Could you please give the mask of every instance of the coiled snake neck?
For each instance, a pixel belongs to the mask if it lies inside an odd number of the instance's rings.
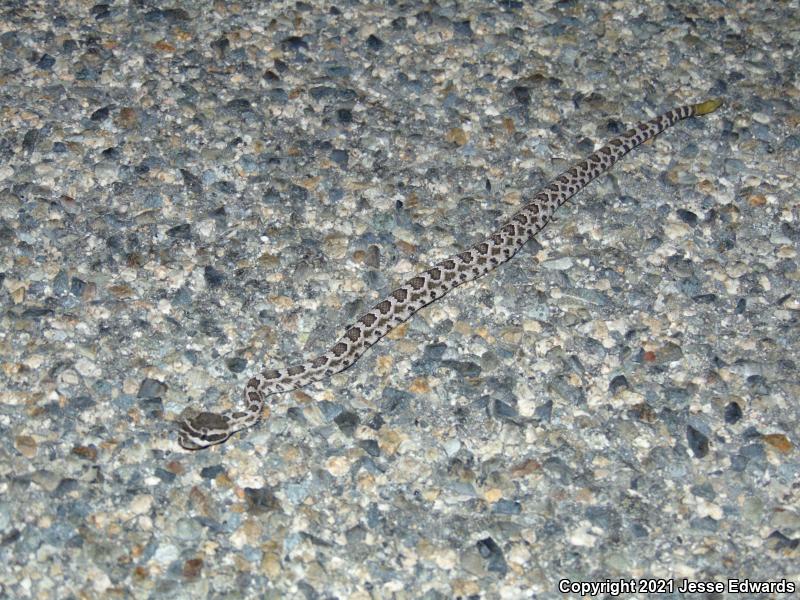
[[[414,276],[361,316],[332,347],[318,356],[287,368],[266,370],[252,377],[245,386],[243,407],[218,413],[204,411],[180,421],[179,443],[185,449],[196,450],[223,443],[234,433],[252,426],[259,420],[267,397],[305,386],[343,371],[352,365],[372,346],[390,331],[427,305],[441,298],[458,286],[482,277],[510,259],[550,221],[555,210],[636,147],[684,119],[713,112],[723,103],[720,99],[713,99],[698,104],[681,106],[633,127],[551,181],[505,223],[485,239],[464,251],[440,261],[429,269]]]

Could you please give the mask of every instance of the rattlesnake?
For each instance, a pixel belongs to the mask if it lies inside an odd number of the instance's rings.
[[[220,413],[204,412],[182,419],[180,424],[179,443],[185,449],[196,450],[225,442],[233,433],[252,426],[259,420],[267,396],[302,387],[347,369],[368,349],[395,327],[407,320],[420,309],[445,295],[455,287],[483,276],[510,259],[549,222],[555,210],[594,179],[609,169],[629,151],[685,118],[710,113],[722,104],[722,100],[715,99],[676,108],[632,128],[557,177],[490,236],[466,250],[436,263],[433,267],[413,277],[360,317],[330,349],[315,358],[287,368],[262,371],[247,382],[244,393],[245,407]]]

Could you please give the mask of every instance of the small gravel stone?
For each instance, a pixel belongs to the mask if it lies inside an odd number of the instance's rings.
[[[687,426],[686,437],[689,447],[696,458],[703,458],[708,454],[709,448],[708,438],[702,433],[693,427],[691,426]]]
[[[743,414],[741,408],[737,402],[731,402],[726,405],[725,410],[724,418],[726,423],[730,424],[734,424],[740,420]]]
[[[506,574],[507,570],[507,565],[505,558],[501,549],[491,537],[487,537],[477,542],[476,546],[480,554],[487,562],[487,569],[492,572],[496,572],[502,576]]]
[[[695,226],[698,222],[698,218],[696,214],[691,211],[683,209],[678,209],[677,214],[681,221],[691,226]]]
[[[153,379],[147,378],[141,381],[137,394],[137,398],[154,398],[161,397],[167,392],[167,387],[163,382]]]
[[[204,467],[200,472],[200,476],[205,479],[213,479],[225,472],[225,468],[220,465],[213,465],[215,466]]]
[[[379,38],[373,34],[368,36],[368,37],[366,42],[367,46],[371,51],[376,52],[380,50],[384,46],[384,42]]]
[[[619,375],[614,377],[611,381],[609,385],[609,392],[612,394],[616,394],[619,390],[624,389],[626,390],[630,388],[627,378],[623,375]]]

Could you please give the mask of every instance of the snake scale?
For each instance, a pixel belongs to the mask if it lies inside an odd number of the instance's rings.
[[[712,112],[722,104],[721,100],[713,99],[698,104],[681,106],[633,127],[551,181],[505,223],[485,239],[466,250],[440,261],[429,269],[414,276],[361,316],[331,348],[313,359],[282,369],[266,370],[252,377],[246,384],[243,407],[218,413],[204,412],[182,419],[180,423],[179,443],[185,449],[196,450],[223,443],[234,433],[254,425],[259,420],[267,396],[302,387],[340,372],[351,366],[373,345],[390,331],[427,305],[441,298],[454,288],[482,277],[510,259],[550,221],[555,210],[597,177],[609,169],[628,152],[683,119]]]

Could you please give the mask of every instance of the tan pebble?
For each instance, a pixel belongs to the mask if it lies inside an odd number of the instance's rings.
[[[266,252],[258,256],[257,262],[262,266],[268,267],[272,267],[279,266],[280,260],[276,255]]]
[[[125,128],[131,128],[136,125],[138,120],[136,112],[132,107],[123,107],[119,112],[115,122],[117,126]]]
[[[333,475],[337,477],[343,476],[348,472],[350,465],[350,461],[346,457],[340,456],[335,456],[330,458],[326,462],[326,469]]]
[[[136,496],[131,502],[129,508],[132,514],[143,514],[149,511],[152,504],[152,497],[147,495],[142,494]]]
[[[542,329],[542,324],[537,321],[533,319],[525,319],[522,323],[522,330],[526,333],[541,333]]]
[[[315,400],[308,394],[302,390],[295,390],[292,394],[292,398],[300,405],[314,404]],[[269,412],[263,415],[263,418],[267,418],[269,416]],[[324,397],[321,399],[330,399],[325,397]],[[268,411],[270,409],[264,409]]]
[[[465,131],[461,128],[456,127],[449,130],[445,136],[445,141],[461,146],[465,145],[468,141],[468,137]]]
[[[378,442],[382,452],[388,455],[394,455],[402,441],[403,441],[400,435],[395,431],[384,427],[379,432],[379,437]]]
[[[404,323],[395,328],[386,335],[387,339],[394,340],[399,340],[405,336],[408,328],[408,324]]]
[[[484,497],[487,502],[494,503],[498,501],[502,498],[502,491],[497,488],[490,488],[484,493]]]
[[[501,331],[500,338],[504,343],[516,346],[521,343],[523,332],[519,328],[515,327],[510,327]]]
[[[202,571],[203,565],[203,560],[198,558],[190,559],[184,562],[182,570],[182,574],[184,578],[189,579],[195,579],[199,577]]]
[[[697,187],[700,192],[707,194],[711,194],[715,189],[715,187],[711,181],[705,179],[698,182]]]
[[[574,499],[579,502],[586,503],[590,503],[594,498],[594,494],[589,489],[585,488],[579,488],[574,495]]]
[[[166,465],[166,470],[174,474],[179,475],[184,472],[184,468],[183,464],[175,460],[171,460]]]
[[[451,587],[453,596],[458,597],[478,596],[481,590],[480,587],[476,581],[460,579],[454,579],[451,583]]]
[[[421,558],[425,560],[429,560],[436,556],[437,551],[438,553],[438,548],[430,541],[428,539],[422,538],[419,542],[416,547],[417,552]]]
[[[65,385],[78,385],[81,379],[76,372],[71,369],[66,369],[59,374],[58,379],[58,383]]]
[[[287,446],[282,453],[281,457],[284,462],[289,463],[296,463],[301,457],[300,449],[295,446]]]
[[[375,478],[372,474],[362,471],[360,471],[357,480],[357,485],[359,490],[363,492],[371,492],[375,487]]]
[[[765,434],[762,439],[768,444],[784,454],[789,452],[793,449],[793,445],[789,439],[783,434]]]
[[[502,201],[506,204],[513,206],[517,206],[523,202],[523,197],[522,192],[518,189],[512,189],[503,194]]]
[[[108,288],[109,292],[114,296],[118,298],[128,298],[133,297],[134,293],[133,289],[126,285],[113,285]]]
[[[85,377],[97,377],[101,375],[101,371],[97,365],[91,361],[85,358],[79,358],[75,363],[75,368],[79,374]]]
[[[270,303],[280,308],[286,309],[294,306],[294,301],[290,298],[286,296],[273,296],[269,298]]]
[[[31,436],[25,435],[20,435],[15,438],[15,447],[21,454],[27,458],[32,458],[36,455],[38,446],[35,440]]]
[[[318,185],[322,177],[316,176],[318,177],[309,177],[305,179],[300,180],[300,185],[309,191],[313,191]]]
[[[25,290],[26,284],[19,280],[12,279],[8,278],[3,283],[3,287],[7,289],[8,291],[13,292],[21,288]]]
[[[402,240],[398,240],[396,245],[398,249],[402,252],[406,254],[413,254],[417,249],[416,245],[406,242]]]
[[[517,478],[526,476],[540,470],[542,465],[533,459],[528,459],[512,468],[511,473],[512,477],[516,477]]]
[[[414,380],[409,387],[409,391],[416,393],[426,393],[430,391],[430,387],[428,383],[427,378],[421,377]]]
[[[380,249],[376,244],[371,244],[367,249],[365,257],[365,264],[370,267],[379,268],[380,264]]]
[[[76,446],[72,448],[71,453],[81,458],[94,462],[97,458],[97,448],[91,445],[89,446]]]
[[[393,358],[385,355],[377,358],[377,370],[378,375],[383,376],[387,375],[391,371],[394,364]]]
[[[155,49],[161,52],[169,53],[173,53],[177,50],[175,46],[166,41],[162,40],[162,41],[157,42],[153,45]]]
[[[439,568],[449,571],[456,567],[458,556],[454,550],[447,548],[449,549],[441,549],[434,557],[434,561]]]
[[[263,556],[261,563],[261,570],[269,577],[273,579],[277,578],[281,572],[281,564],[278,556],[273,553],[268,553]]]
[[[0,367],[3,371],[6,376],[13,376],[21,373],[25,371],[23,364],[17,363],[7,362],[9,363],[3,363]]]
[[[687,225],[683,223],[669,223],[664,226],[664,231],[669,239],[679,239],[684,237],[691,232],[691,228]]]
[[[453,330],[458,334],[463,336],[467,336],[472,335],[473,331],[472,326],[466,322],[460,321],[456,321],[453,326]]]
[[[511,549],[506,554],[506,556],[511,563],[522,565],[528,562],[531,558],[531,554],[526,545],[521,543],[517,543],[512,545]]]
[[[347,247],[349,242],[346,236],[338,234],[334,234],[326,237],[323,243],[323,249],[328,256],[335,259],[342,259],[346,256]]]
[[[256,519],[247,519],[242,527],[244,533],[250,543],[255,543],[260,539],[263,529],[263,527],[260,521]]]
[[[233,487],[233,483],[227,473],[221,473],[214,478],[214,482],[219,486],[225,488],[229,488]]]
[[[433,502],[437,500],[441,493],[441,489],[432,488],[423,491],[422,495],[423,499],[427,502]]]
[[[591,548],[596,545],[598,538],[590,529],[588,524],[584,523],[572,531],[567,537],[567,540],[570,544],[581,547]]]

